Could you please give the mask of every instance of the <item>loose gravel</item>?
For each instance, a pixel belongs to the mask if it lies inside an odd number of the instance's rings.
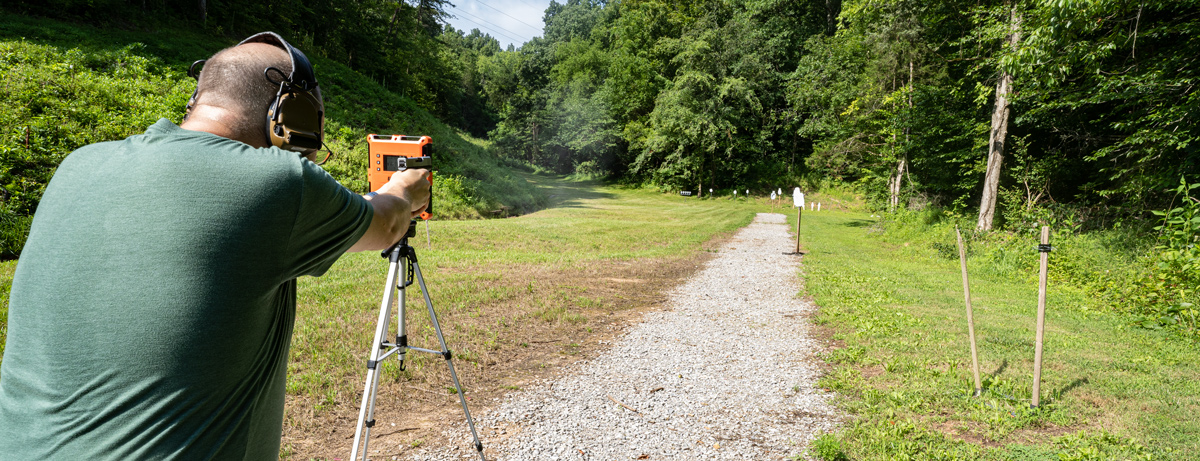
[[[795,248],[783,214],[758,214],[753,223],[738,232],[700,272],[669,294],[666,310],[649,314],[597,358],[566,368],[559,378],[538,383],[509,395],[489,413],[477,415],[476,424],[490,460],[680,460],[803,459],[808,445],[817,433],[835,429],[840,417],[829,403],[830,395],[814,387],[819,374],[815,354],[819,349],[808,319],[813,306],[799,298],[798,256],[786,254]],[[464,421],[446,429],[451,446],[417,450],[413,459],[430,460],[478,459]]]

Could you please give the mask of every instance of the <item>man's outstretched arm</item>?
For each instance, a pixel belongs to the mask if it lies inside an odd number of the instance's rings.
[[[428,179],[429,171],[422,169],[410,169],[393,174],[390,181],[378,190],[374,196],[369,195],[365,197],[373,208],[373,217],[369,228],[359,240],[347,251],[354,252],[369,250],[384,250],[399,241],[407,231],[412,219],[424,211],[428,205],[431,185]]]

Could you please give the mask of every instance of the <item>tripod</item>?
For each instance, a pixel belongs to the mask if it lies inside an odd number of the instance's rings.
[[[367,461],[370,430],[375,424],[374,415],[381,361],[396,353],[400,361],[400,370],[404,369],[405,354],[409,351],[424,352],[442,356],[446,362],[481,460],[486,461],[482,446],[467,406],[465,395],[457,377],[452,361],[452,355],[447,346],[416,258],[415,250],[408,244],[408,238],[415,235],[415,219],[410,225],[408,232],[397,244],[382,252],[381,256],[389,259],[389,267],[376,330],[367,366],[367,376],[354,439],[351,459],[357,461],[360,446],[363,461]],[[407,287],[413,284],[414,278],[419,285],[433,326],[441,346],[440,351],[408,346],[406,332],[405,292]],[[397,320],[399,328],[394,342],[389,342],[387,337],[390,324],[391,309],[394,300],[398,300]]]

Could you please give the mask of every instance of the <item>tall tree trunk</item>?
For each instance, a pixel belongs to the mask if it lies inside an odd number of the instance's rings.
[[[984,181],[980,212],[976,229],[982,231],[992,230],[997,198],[999,179],[1001,172],[1008,127],[1009,113],[1009,96],[1012,91],[1012,75],[1001,68],[1000,77],[997,83],[994,109],[991,121],[991,126],[987,167]],[[1014,3],[1011,13],[1011,32],[1008,38],[1009,46],[1015,50],[1020,39],[1019,27],[1021,22],[1021,18]]]
[[[386,35],[390,40],[402,5],[402,0],[398,0],[390,20]]]
[[[908,171],[908,153],[907,149],[908,143],[908,127],[904,126],[904,139],[905,149],[901,151],[900,158],[896,163],[895,181],[892,182],[892,210],[894,211],[900,207],[900,196],[901,186],[904,185],[904,176]],[[912,61],[908,61],[908,114],[912,115]]]
[[[896,169],[889,179],[889,191],[890,195],[889,206],[889,210],[894,211],[899,208],[900,194],[902,191],[902,184],[905,174],[907,174],[907,151],[903,149],[898,159]],[[913,62],[909,62],[909,76],[907,88],[908,98],[908,105],[911,113],[912,106]],[[904,127],[905,137],[905,144],[907,148],[909,140],[909,127]],[[895,135],[893,135],[893,144],[895,144]]]
[[[207,0],[199,0],[198,3],[202,22],[206,27],[207,11]],[[143,8],[144,10],[144,3]]]
[[[826,24],[825,31],[826,35],[833,36],[837,30],[837,26],[838,16],[841,10],[841,0],[826,0],[825,4],[826,14]]]
[[[903,178],[907,170],[907,160],[905,156],[901,156],[897,163],[896,169],[889,179],[889,188],[890,196],[889,207],[890,211],[895,211],[899,206],[899,198]]]

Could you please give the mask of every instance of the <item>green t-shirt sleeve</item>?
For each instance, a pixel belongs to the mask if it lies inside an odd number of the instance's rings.
[[[302,186],[300,204],[290,240],[288,253],[292,258],[292,277],[305,275],[320,276],[348,249],[361,238],[368,228],[373,217],[373,209],[365,199],[342,186],[321,168],[311,162],[301,160]]]

